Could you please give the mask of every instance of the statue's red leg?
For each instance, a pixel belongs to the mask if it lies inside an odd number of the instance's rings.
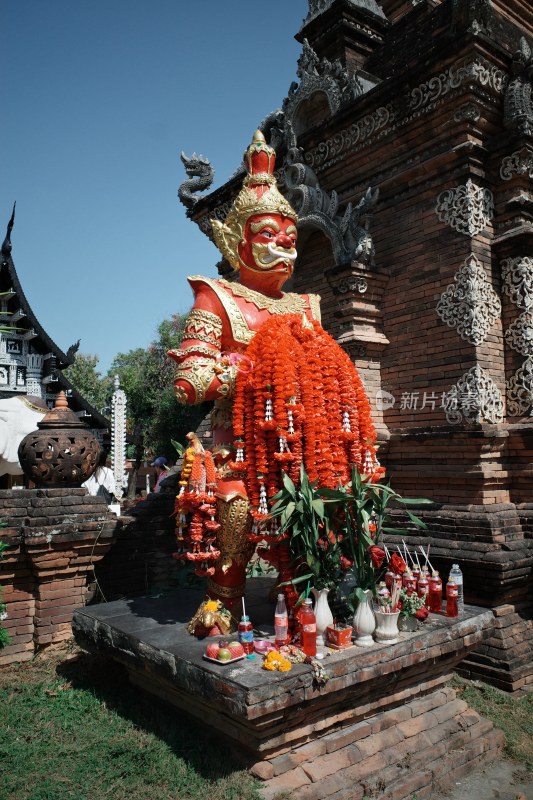
[[[215,573],[208,580],[208,595],[214,599],[219,599],[238,620],[241,614],[241,604],[245,589],[246,567],[254,549],[254,544],[248,541],[252,521],[249,512],[249,505],[243,483],[234,479],[230,480],[221,479],[217,485],[217,520],[222,524],[217,534],[217,547],[221,550],[221,555],[215,566]]]

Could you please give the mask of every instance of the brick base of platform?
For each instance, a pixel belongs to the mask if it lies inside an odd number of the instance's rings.
[[[431,798],[437,790],[445,788],[468,773],[487,758],[496,755],[504,745],[504,735],[455,696],[455,691],[447,686],[391,709],[338,729],[271,759],[257,762],[251,769],[252,774],[265,782],[260,793],[265,800],[273,800],[279,794],[289,791],[292,800],[360,800],[364,797],[385,800],[401,800],[412,797],[415,792],[418,799]]]
[[[530,689],[533,685],[533,606],[530,602],[500,605],[492,609],[495,616],[491,636],[487,639],[457,667],[457,672],[467,678],[487,681],[492,685],[506,691],[516,691],[522,689]]]
[[[330,679],[324,687],[316,685],[309,665],[295,665],[289,673],[267,673],[261,669],[261,659],[244,660],[226,667],[203,660],[205,642],[195,640],[186,632],[186,624],[202,596],[180,590],[160,599],[140,598],[81,609],[74,614],[73,629],[79,645],[123,663],[133,684],[177,708],[182,719],[184,713],[200,721],[207,729],[224,737],[257,778],[265,782],[261,790],[265,800],[288,793],[292,800],[359,800],[365,797],[386,800],[411,800],[413,793],[424,800],[495,754],[503,744],[503,735],[471,709],[446,685],[458,663],[492,634],[493,612],[469,606],[457,621],[433,613],[419,631],[400,634],[399,642],[391,646],[376,644],[367,648],[354,648],[329,655],[322,662]],[[256,626],[265,634],[271,632],[273,609],[265,602],[271,582],[255,578],[247,587],[246,606]]]

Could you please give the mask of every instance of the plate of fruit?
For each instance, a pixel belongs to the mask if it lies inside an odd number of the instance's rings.
[[[217,642],[210,642],[207,646],[203,657],[207,660],[223,665],[233,663],[244,658],[245,654],[243,647],[238,641],[230,641],[220,640]]]

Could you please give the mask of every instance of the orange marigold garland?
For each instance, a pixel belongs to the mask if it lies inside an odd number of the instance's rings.
[[[175,505],[177,542],[179,549],[173,555],[176,560],[190,560],[196,563],[195,573],[201,576],[206,576],[215,573],[213,564],[220,556],[220,551],[214,545],[220,524],[215,518],[216,512],[216,474],[212,453],[204,449],[195,434],[187,434],[192,444],[185,452],[179,493]]]
[[[356,464],[362,472],[377,480],[383,472],[376,458],[376,434],[371,419],[369,401],[356,369],[348,356],[317,322],[309,323],[297,315],[277,315],[272,317],[257,331],[245,354],[254,368],[237,376],[233,418],[234,431],[239,449],[239,462],[250,500],[252,514],[258,521],[267,518],[270,499],[280,490],[283,470],[296,482],[302,460],[311,481],[317,480],[320,486],[334,488],[350,479],[351,464]],[[264,538],[273,540],[276,532],[272,529]],[[255,529],[254,540],[260,538]]]

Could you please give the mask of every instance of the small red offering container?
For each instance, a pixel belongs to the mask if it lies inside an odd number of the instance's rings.
[[[353,629],[352,626],[345,626],[331,625],[327,627],[327,641],[338,647],[342,647],[349,646],[351,643]]]

